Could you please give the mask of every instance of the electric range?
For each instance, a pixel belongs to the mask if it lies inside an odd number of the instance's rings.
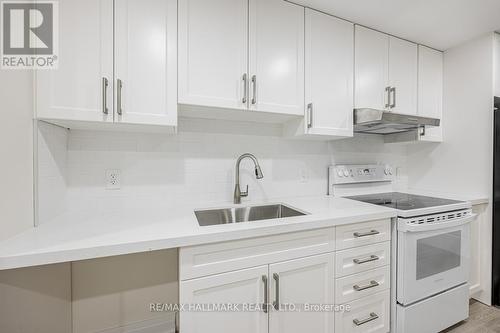
[[[469,202],[418,195],[394,191],[396,176],[391,166],[383,165],[338,165],[329,167],[329,194],[367,203],[392,208],[397,211],[398,218],[393,220],[392,245],[392,294],[391,331],[402,333],[436,333],[467,318],[468,310],[469,287],[468,285],[470,252],[470,224],[475,218]]]

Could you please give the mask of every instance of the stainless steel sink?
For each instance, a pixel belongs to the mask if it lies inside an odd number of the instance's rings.
[[[223,224],[246,222],[256,221],[280,218],[299,216],[305,215],[308,213],[301,212],[293,208],[280,204],[276,204],[272,205],[252,206],[215,209],[203,210],[194,211],[200,226],[205,226]]]

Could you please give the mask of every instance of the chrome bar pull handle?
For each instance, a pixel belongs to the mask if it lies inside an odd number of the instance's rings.
[[[358,319],[354,319],[353,322],[356,326],[360,326],[367,323],[377,319],[380,317],[377,314],[372,312],[368,318],[360,320]]]
[[[361,291],[373,288],[379,286],[379,283],[377,281],[372,280],[369,284],[364,286],[354,285],[353,288],[356,291]]]
[[[353,259],[353,262],[356,264],[362,264],[374,261],[376,261],[380,259],[379,257],[375,255],[371,255],[369,258],[359,259]]]
[[[385,108],[390,108],[391,104],[390,100],[391,98],[391,87],[389,86],[385,88],[386,96],[386,101]]]
[[[251,79],[252,83],[253,90],[253,94],[252,101],[251,100],[252,105],[255,105],[257,102],[256,96],[257,92],[257,80],[256,75],[253,75]]]
[[[313,126],[313,103],[309,103],[307,106],[307,128],[312,128]]]
[[[264,303],[262,304],[264,313],[268,313],[268,279],[267,275],[262,275],[262,279],[264,286]]]
[[[121,116],[123,112],[122,107],[122,91],[123,83],[121,79],[117,79],[117,114]]]
[[[371,230],[371,231],[363,233],[358,232],[354,232],[353,235],[356,238],[360,238],[369,236],[376,235],[380,234],[380,232],[376,230]]]
[[[391,108],[395,108],[396,106],[396,87],[392,87],[390,90],[390,91],[392,94],[392,104],[390,106]]]
[[[242,103],[245,104],[247,103],[248,85],[248,75],[245,73],[242,78],[243,82],[244,94],[243,93]]]
[[[107,105],[107,90],[109,83],[107,78],[103,76],[102,81],[102,109],[103,113],[107,115],[109,112]]]
[[[278,273],[274,273],[273,276],[273,278],[275,282],[275,300],[273,303],[273,305],[274,309],[279,311],[280,309],[280,278]]]

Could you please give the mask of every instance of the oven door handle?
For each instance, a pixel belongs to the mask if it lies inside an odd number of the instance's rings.
[[[463,225],[470,223],[476,219],[477,214],[472,214],[468,216],[463,218],[461,218],[452,220],[448,222],[440,223],[434,223],[418,224],[412,225],[404,223],[398,226],[398,231],[407,232],[423,232],[443,229],[448,228],[455,227]]]

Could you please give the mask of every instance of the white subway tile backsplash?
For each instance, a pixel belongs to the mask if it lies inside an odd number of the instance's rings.
[[[278,197],[327,194],[327,166],[333,163],[388,163],[405,170],[406,162],[406,147],[386,145],[376,137],[362,137],[332,142],[304,141],[281,138],[281,127],[274,124],[257,124],[194,119],[190,120],[181,119],[178,135],[73,130],[69,131],[43,123],[39,124],[40,139],[38,148],[40,212],[39,219],[42,224],[60,214],[63,209],[76,214],[102,214],[119,210],[165,209],[186,204],[201,206],[221,202],[231,202],[233,193],[235,161],[239,155],[250,151],[259,159],[265,179],[255,180],[252,161],[242,161],[241,182],[243,186],[249,184],[250,196],[246,200],[270,199]],[[121,190],[105,190],[105,173],[106,169],[121,169]]]

